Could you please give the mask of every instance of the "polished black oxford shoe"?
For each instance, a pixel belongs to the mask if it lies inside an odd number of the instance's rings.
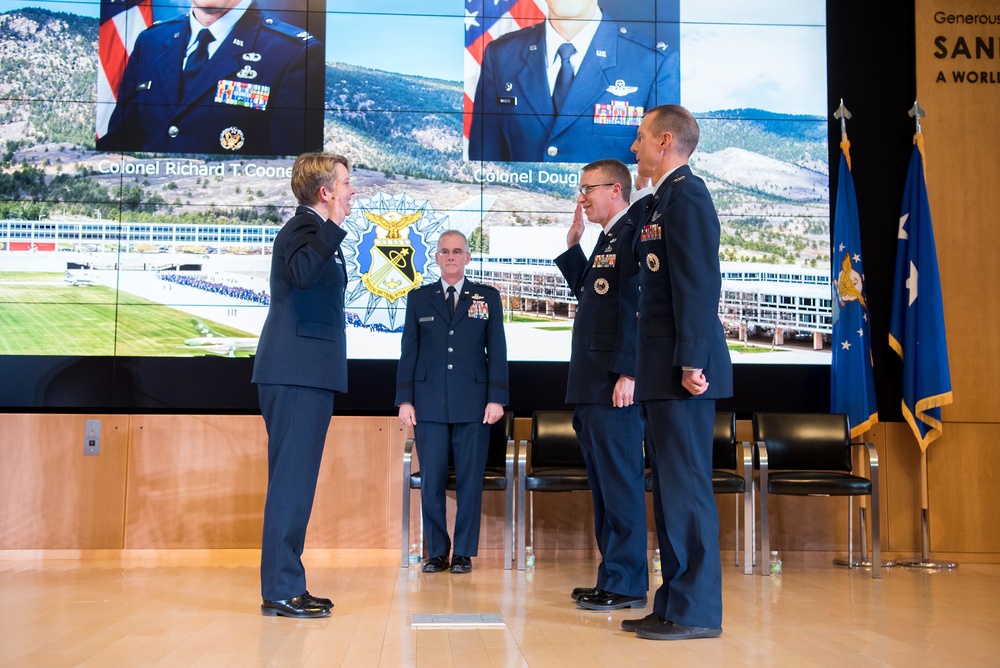
[[[264,600],[261,606],[261,611],[264,616],[282,616],[296,618],[316,618],[330,616],[330,609],[319,604],[308,595],[304,594],[290,599],[270,601]]]
[[[334,606],[333,602],[327,598],[317,597],[313,595],[306,591],[303,596],[318,605],[324,607],[331,610]]]
[[[449,559],[445,556],[437,556],[425,560],[421,570],[426,573],[435,573],[445,571],[449,566]]]
[[[453,556],[450,568],[450,573],[464,574],[471,573],[472,569],[471,557],[457,556]]]
[[[638,628],[660,624],[664,623],[664,618],[657,613],[654,612],[641,619],[628,619],[622,620],[621,625],[622,630],[629,632],[636,632]]]
[[[628,596],[603,590],[596,590],[593,594],[580,597],[577,601],[578,606],[585,609],[599,611],[608,611],[626,608],[646,607],[647,601],[646,596]]]
[[[581,597],[585,596],[589,596],[594,594],[599,591],[598,588],[592,587],[577,587],[572,590],[571,597],[574,601],[578,601]]]
[[[722,628],[686,626],[677,624],[668,621],[664,621],[660,623],[642,626],[636,629],[636,635],[641,638],[657,640],[683,640],[703,638],[716,638],[722,636]]]

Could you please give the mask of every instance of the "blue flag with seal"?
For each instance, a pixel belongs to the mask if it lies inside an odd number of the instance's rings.
[[[903,361],[902,412],[914,433],[922,451],[942,434],[941,407],[953,402],[943,311],[943,304],[934,238],[924,173],[922,135],[917,133],[908,172],[898,233],[893,306],[889,337],[890,345]]]
[[[864,281],[857,202],[850,166],[849,145],[846,140],[840,144],[842,149],[839,170],[839,179],[833,235],[833,311],[831,389],[831,412],[847,414],[852,438],[859,436],[870,429],[878,420],[871,353],[870,328]]]

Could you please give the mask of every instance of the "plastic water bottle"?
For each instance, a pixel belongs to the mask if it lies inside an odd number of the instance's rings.
[[[654,574],[661,574],[661,555],[659,549],[655,549],[653,554],[652,561],[652,569]]]
[[[420,565],[421,559],[421,551],[418,545],[415,543],[410,546],[408,557],[408,564],[411,569]]]
[[[525,569],[528,571],[533,571],[535,566],[535,557],[532,546],[525,547]]]
[[[782,571],[782,562],[779,557],[778,551],[774,550],[770,552],[769,571],[770,575],[781,575]]]

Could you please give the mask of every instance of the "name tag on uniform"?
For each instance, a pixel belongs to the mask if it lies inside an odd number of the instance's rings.
[[[517,96],[497,96],[497,105],[516,106],[517,104]]]
[[[214,99],[216,103],[245,107],[262,111],[266,110],[270,93],[270,86],[239,81],[227,80],[218,80],[216,95]]]
[[[417,320],[420,322],[430,322],[435,320],[434,316],[429,316],[427,317],[422,317]]]

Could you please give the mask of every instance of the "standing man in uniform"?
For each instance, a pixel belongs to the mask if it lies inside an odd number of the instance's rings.
[[[396,402],[402,424],[413,427],[422,476],[422,510],[428,558],[423,565],[423,572],[439,572],[449,568],[452,573],[469,573],[472,569],[471,557],[477,556],[480,529],[482,489],[491,425],[503,416],[503,407],[509,400],[506,346],[500,293],[493,287],[465,279],[465,267],[472,260],[465,235],[452,229],[439,235],[435,259],[441,271],[441,279],[409,292],[397,374]],[[446,524],[446,487],[450,454],[455,466],[457,507],[453,551]]]
[[[575,217],[567,236],[568,250],[554,260],[579,301],[574,323],[566,402],[575,404],[573,423],[585,461],[593,500],[595,534],[602,558],[595,587],[577,588],[571,594],[581,608],[603,611],[646,606],[648,585],[646,541],[643,434],[641,407],[633,401],[636,371],[635,356],[639,271],[632,249],[635,226],[628,213],[632,178],[626,165],[612,158],[590,163],[583,168]],[[584,215],[603,229],[589,260],[579,245],[584,230]]]
[[[475,97],[469,141],[470,160],[533,162],[588,162],[605,156],[625,161],[632,158],[624,146],[641,121],[643,110],[658,104],[680,102],[678,50],[606,20],[596,0],[547,0],[548,17],[544,22],[500,36],[486,47]]]
[[[192,0],[191,12],[154,25],[139,34],[124,73],[107,133],[97,140],[98,150],[264,155],[294,155],[322,148],[324,46],[306,31],[265,14],[253,0]]]
[[[345,296],[347,276],[341,245],[347,233],[341,227],[350,210],[354,189],[350,183],[348,162],[344,157],[325,152],[300,155],[292,167],[291,188],[300,206],[275,237],[270,278],[271,303],[257,350],[252,380],[258,387],[260,405],[268,436],[268,486],[264,514],[261,563],[262,615],[311,618],[328,616],[333,605],[329,599],[314,597],[308,592],[301,557],[336,392],[347,391]]]
[[[632,146],[640,175],[652,178],[655,194],[647,199],[634,241],[635,256],[641,266],[635,399],[643,403],[646,425],[646,440],[653,480],[653,502],[658,544],[661,552],[663,582],[655,594],[653,612],[641,620],[624,620],[621,627],[646,639],[669,640],[718,637],[722,632],[721,562],[718,535],[718,513],[712,489],[712,459],[715,399],[732,396],[732,365],[718,311],[722,279],[718,256],[721,230],[718,216],[705,183],[691,172],[688,161],[699,141],[699,127],[692,114],[679,105],[664,105],[647,111]]]

